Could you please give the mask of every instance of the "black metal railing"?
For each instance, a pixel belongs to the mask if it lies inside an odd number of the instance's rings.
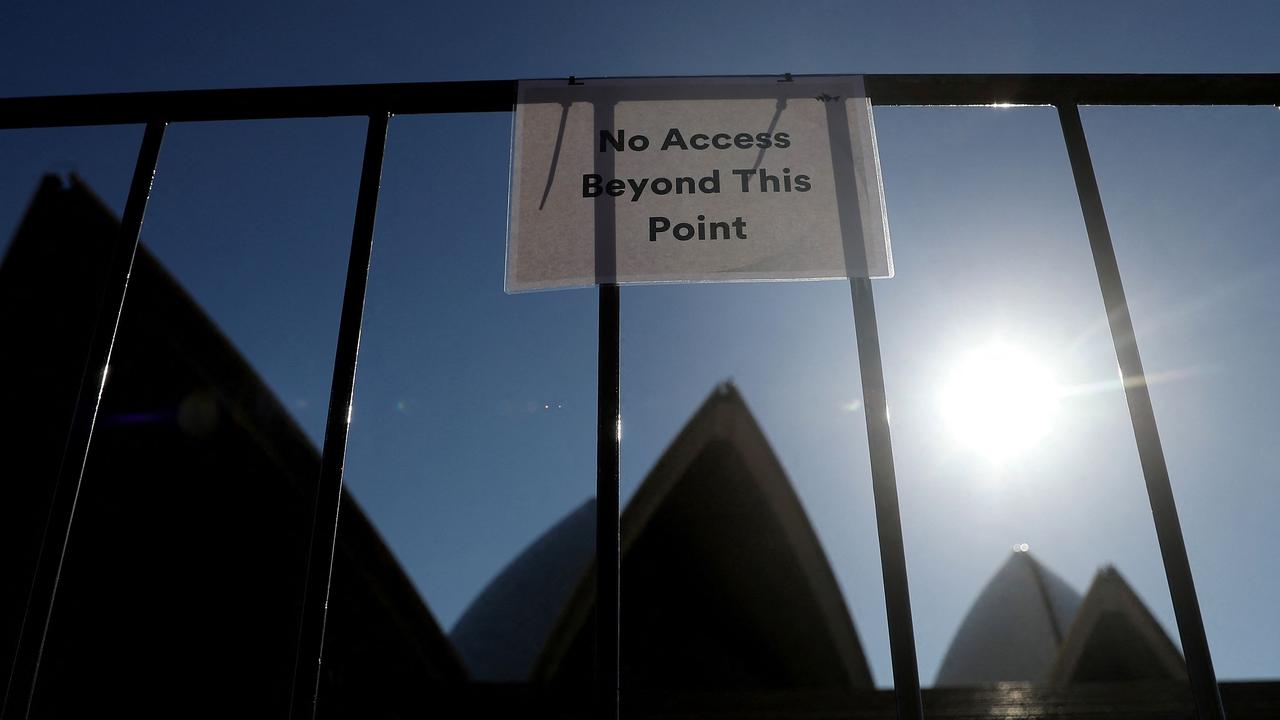
[[[104,383],[165,128],[176,122],[351,116],[367,116],[369,122],[341,315],[320,474],[311,502],[311,538],[293,682],[291,715],[300,719],[314,714],[349,423],[383,155],[391,115],[512,111],[516,99],[516,80],[121,93],[0,99],[0,129],[135,124],[146,126],[122,221],[123,239],[108,269],[109,287],[97,319],[24,622],[0,716],[27,718],[38,680],[45,638]],[[1053,105],[1058,110],[1124,386],[1198,717],[1219,720],[1224,714],[1168,474],[1117,263],[1078,111],[1079,105],[1275,105],[1280,102],[1280,74],[1070,75],[926,75],[864,75],[867,94],[876,106]],[[898,717],[923,717],[872,285],[870,280],[850,279],[867,422]],[[598,713],[615,718],[618,711],[618,613],[619,287],[609,284],[600,287],[597,452]],[[613,613],[604,609],[612,597]]]

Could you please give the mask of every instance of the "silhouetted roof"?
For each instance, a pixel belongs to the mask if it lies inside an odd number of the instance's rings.
[[[737,390],[726,383],[715,390],[674,440],[641,485],[621,517],[623,682],[630,686],[871,688],[871,676],[852,620],[823,550],[785,473]],[[593,504],[577,510],[528,548],[479,595],[452,634],[476,679],[537,679],[557,681],[590,675],[593,629],[589,622],[594,604]]]
[[[225,715],[251,706],[259,714],[287,713],[320,453],[234,344],[145,246],[138,247],[82,483],[78,487],[74,524],[58,586],[58,615],[45,644],[39,716],[103,714],[126,704],[137,715],[196,698],[204,712]],[[0,426],[4,436],[25,438],[6,450],[8,466],[23,468],[22,482],[0,482],[0,536],[6,551],[0,559],[0,658],[9,659],[10,618],[23,618],[16,591],[29,585],[30,570],[15,570],[13,557],[33,568],[94,324],[108,279],[103,271],[123,240],[117,218],[82,182],[45,176],[0,267],[0,336],[20,352],[0,352],[0,377],[23,379],[10,385]],[[436,703],[423,689],[465,682],[461,663],[407,576],[356,502],[344,490],[328,602],[321,692],[330,716],[420,716]],[[35,539],[35,544],[9,542],[9,533]],[[147,692],[131,692],[142,681]]]
[[[595,500],[590,498],[538,538],[495,577],[469,606],[450,633],[450,637],[473,677],[483,681],[519,682],[529,679],[539,655],[547,641],[571,593],[594,560]]]
[[[1186,668],[1179,651],[1137,595],[1112,566],[1099,570],[1082,602],[1076,591],[1025,552],[1015,552],[984,588],[953,639],[934,684],[938,686],[957,686],[989,683],[1028,682],[1061,686],[1076,683],[1120,683],[1136,681],[1186,681]]]
[[[1051,675],[1052,682],[1059,684],[1083,682],[1114,682],[1140,680],[1186,680],[1186,666],[1181,654],[1145,605],[1114,567],[1107,566],[1097,573],[1066,636]]]
[[[1060,578],[1045,568],[1026,551],[1015,551],[985,586],[962,622],[942,662],[934,685],[947,686],[1006,681],[1043,681],[1047,679],[1067,630],[1081,602],[1079,594]]]

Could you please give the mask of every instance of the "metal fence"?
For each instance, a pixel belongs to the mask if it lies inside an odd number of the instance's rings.
[[[0,99],[0,129],[126,124],[146,125],[122,218],[122,243],[107,269],[109,290],[98,316],[34,581],[7,695],[7,716],[26,717],[35,688],[67,543],[135,253],[166,127],[177,122],[352,116],[369,117],[337,343],[319,480],[312,497],[310,549],[293,683],[291,716],[314,716],[356,367],[386,135],[392,115],[512,111],[518,81],[495,81],[321,86],[133,93]],[[866,92],[875,106],[1053,106],[1057,108],[1117,356],[1198,717],[1216,719],[1225,717],[1134,330],[1078,109],[1080,105],[1275,105],[1280,102],[1280,74],[1220,75],[926,75],[865,75]],[[872,284],[868,279],[850,279],[863,390],[898,717],[923,718],[923,714]],[[597,710],[600,717],[617,717],[619,658],[619,286],[600,286],[597,429],[597,607],[614,609],[597,613]]]

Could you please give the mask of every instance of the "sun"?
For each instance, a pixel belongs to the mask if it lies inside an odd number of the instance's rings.
[[[965,355],[954,365],[940,392],[940,411],[953,439],[956,443],[995,464],[1002,464],[1024,454],[1037,445],[1049,434],[1057,408],[1060,391],[1047,367],[1026,351],[1007,342],[999,341],[979,347]]]

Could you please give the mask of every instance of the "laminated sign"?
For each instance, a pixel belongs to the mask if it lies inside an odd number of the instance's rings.
[[[870,104],[860,75],[798,78],[720,78],[521,81],[515,117],[505,289],[511,292],[612,283],[705,282],[891,277],[893,270]]]

